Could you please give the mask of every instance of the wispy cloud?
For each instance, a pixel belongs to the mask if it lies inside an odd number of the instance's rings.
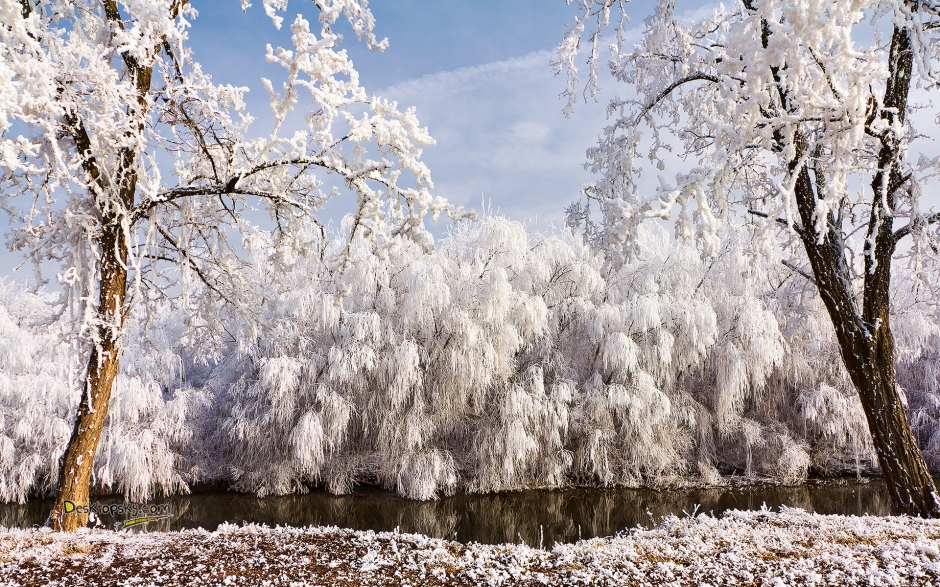
[[[592,178],[583,168],[585,150],[595,142],[605,120],[604,104],[586,104],[577,110],[572,119],[566,119],[561,112],[564,103],[557,98],[565,83],[553,75],[550,66],[552,54],[547,51],[537,51],[521,57],[433,74],[396,84],[376,93],[398,101],[400,106],[416,106],[418,117],[439,143],[425,151],[425,159],[432,171],[439,194],[467,207],[479,207],[482,196],[502,213],[518,218],[535,217],[560,220],[564,207],[578,196],[581,185]]]

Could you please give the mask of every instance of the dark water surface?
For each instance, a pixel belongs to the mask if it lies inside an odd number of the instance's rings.
[[[334,496],[318,490],[305,495],[258,498],[252,495],[210,491],[153,500],[154,504],[169,504],[170,517],[134,527],[146,531],[169,531],[200,527],[213,531],[222,523],[251,523],[294,526],[331,525],[362,530],[414,532],[435,537],[494,544],[507,542],[549,547],[556,542],[573,542],[581,538],[610,535],[640,525],[648,528],[668,515],[683,516],[696,510],[717,515],[729,509],[756,510],[765,505],[774,511],[783,505],[823,514],[870,515],[891,515],[889,498],[883,481],[814,483],[793,487],[762,486],[738,488],[652,491],[644,489],[591,489],[533,490],[482,495],[458,495],[427,502],[412,501],[380,489],[362,488],[347,496]],[[52,505],[48,499],[21,504],[0,505],[0,526],[24,528],[44,524]],[[128,517],[108,515],[100,518],[109,527]],[[93,498],[103,504],[121,503],[121,496]]]

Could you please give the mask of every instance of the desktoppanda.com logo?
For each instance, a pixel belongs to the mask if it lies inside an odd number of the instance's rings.
[[[141,525],[149,522],[171,518],[170,504],[143,504],[130,502],[116,503],[102,503],[97,501],[91,504],[77,504],[67,500],[63,503],[66,515],[75,513],[92,515],[99,519],[103,517],[128,517],[123,520],[114,522],[113,526],[118,529]]]

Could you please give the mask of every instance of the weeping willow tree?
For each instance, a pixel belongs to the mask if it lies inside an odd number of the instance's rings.
[[[576,235],[531,233],[520,223],[491,217],[461,226],[429,252],[409,238],[391,238],[383,248],[361,235],[350,244],[345,233],[330,236],[324,256],[297,257],[273,272],[273,260],[289,258],[291,246],[262,231],[248,239],[242,271],[263,300],[250,315],[222,303],[196,316],[182,300],[134,309],[126,318],[121,360],[93,470],[94,487],[138,501],[208,482],[262,495],[303,492],[314,486],[345,494],[359,483],[378,484],[413,499],[429,499],[459,491],[480,492],[577,485],[670,487],[687,483],[724,484],[726,474],[767,482],[800,483],[810,470],[831,474],[873,473],[878,466],[863,408],[844,365],[825,305],[810,283],[774,258],[752,252],[746,228],[724,234],[716,257],[703,257],[700,242],[676,242],[663,230],[644,226],[637,233],[636,255],[615,270]],[[56,311],[55,297],[0,282],[0,501],[20,501],[55,490],[56,459],[65,449],[80,396],[81,355],[46,324]],[[895,275],[892,322],[898,350],[897,373],[928,462],[940,463],[940,312],[935,299],[916,288],[918,277],[904,266]],[[325,261],[350,247],[348,268]]]

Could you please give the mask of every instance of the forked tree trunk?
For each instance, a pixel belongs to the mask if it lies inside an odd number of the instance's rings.
[[[70,440],[60,462],[57,494],[49,522],[54,531],[73,531],[88,524],[89,497],[95,456],[108,411],[110,397],[119,368],[120,336],[122,327],[127,277],[126,263],[127,255],[126,241],[120,227],[113,227],[102,241],[102,268],[98,312],[98,340],[90,353],[84,389]]]
[[[902,150],[900,138],[892,132],[882,135],[877,170],[872,181],[872,208],[866,237],[864,291],[861,313],[863,329],[852,328],[851,341],[840,341],[846,366],[859,393],[882,471],[895,507],[901,513],[925,517],[940,517],[940,498],[902,404],[894,368],[894,342],[890,327],[890,295],[891,267],[899,236],[893,230],[894,211],[898,203],[897,195],[908,181],[902,168]],[[889,77],[886,85],[882,112],[872,112],[890,124],[904,124],[913,69],[913,52],[910,32],[904,25],[893,29],[889,58]]]
[[[789,171],[795,178],[794,191],[801,224],[796,226],[811,266],[816,285],[833,324],[845,366],[859,394],[882,471],[894,506],[899,513],[927,517],[940,517],[940,499],[906,415],[895,378],[893,337],[890,328],[890,297],[891,265],[898,239],[893,229],[893,215],[898,193],[909,180],[902,172],[900,137],[890,132],[882,133],[877,170],[873,177],[871,211],[866,238],[864,285],[860,301],[852,289],[853,278],[846,255],[841,216],[830,210],[821,231],[817,227],[818,204],[825,186],[825,169],[815,163],[816,156],[804,161],[808,141],[799,129],[794,136],[796,155],[789,165]],[[870,112],[872,119],[879,117],[890,125],[903,124],[912,75],[913,53],[909,29],[902,25],[894,27],[888,62],[889,74],[880,110]],[[783,108],[788,109],[788,95],[780,83],[779,69],[772,68]],[[763,21],[763,44],[766,49],[770,33],[768,23]]]
[[[893,338],[890,327],[890,266],[896,243],[890,221],[875,203],[868,242],[873,244],[866,251],[863,299],[860,304],[851,290],[851,281],[838,221],[830,214],[827,232],[821,238],[814,229],[815,197],[807,170],[805,166],[798,174],[795,191],[803,225],[801,236],[819,291],[834,327],[844,364],[859,394],[877,455],[894,506],[898,513],[926,517],[940,517],[940,499],[906,415],[895,378]]]

